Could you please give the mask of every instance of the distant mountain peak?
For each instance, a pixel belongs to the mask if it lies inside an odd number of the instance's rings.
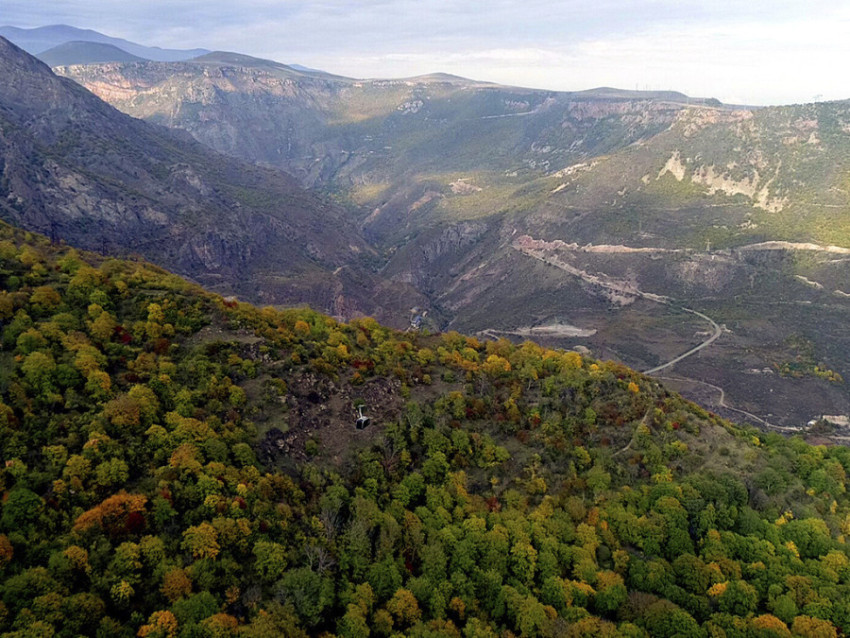
[[[235,65],[249,67],[266,66],[283,67],[288,66],[272,60],[255,57],[239,53],[227,51],[220,51],[216,50],[204,54],[191,59],[190,62],[201,63]]]
[[[638,90],[620,89],[608,86],[573,92],[573,94],[584,98],[611,99],[647,99],[699,104],[705,104],[719,106],[722,103],[714,98],[698,98],[692,97],[678,91],[670,90],[655,91],[649,90]]]
[[[70,41],[41,53],[37,57],[51,67],[116,62],[142,62],[148,59],[127,52],[120,48],[110,44],[82,41]]]
[[[267,59],[255,57],[240,53],[225,51],[213,51],[189,60],[192,63],[205,64],[221,66],[232,66],[268,70],[273,69],[277,71],[296,75],[300,77],[307,76],[319,76],[324,78],[349,81],[349,78],[332,74],[319,70],[313,69],[296,64],[290,65]]]
[[[442,82],[459,82],[461,83],[476,82],[475,80],[443,72],[434,72],[410,78],[410,79],[435,81]]]
[[[69,42],[92,42],[114,46],[127,53],[145,59],[160,61],[184,61],[208,53],[208,49],[194,49],[186,50],[144,46],[124,39],[112,37],[90,29],[83,29],[63,24],[31,28],[23,28],[11,26],[0,26],[0,36],[5,37],[32,55],[37,55]]]

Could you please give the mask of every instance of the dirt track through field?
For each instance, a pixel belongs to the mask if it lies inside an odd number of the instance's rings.
[[[689,308],[681,307],[681,310],[695,315],[707,321],[712,326],[712,334],[702,343],[666,363],[644,371],[644,374],[651,375],[668,368],[688,357],[689,357],[710,345],[722,335],[722,328],[712,319],[708,316],[702,313]]]

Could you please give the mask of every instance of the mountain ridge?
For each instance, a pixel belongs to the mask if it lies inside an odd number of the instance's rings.
[[[74,82],[55,76],[46,65],[0,38],[0,67],[4,76],[4,89],[0,95],[0,143],[5,161],[0,179],[0,210],[7,220],[92,250],[137,252],[211,286],[270,303],[307,302],[345,317],[358,312],[384,314],[404,326],[408,307],[399,308],[392,289],[366,266],[373,253],[339,207],[301,189],[291,177],[280,172],[244,164],[212,152],[186,136],[130,118],[100,100]],[[420,300],[411,292],[412,306]],[[267,283],[258,286],[258,276]]]
[[[119,38],[114,38],[90,29],[81,29],[67,25],[50,25],[45,27],[23,28],[8,26],[0,26],[0,35],[19,45],[23,49],[32,54],[39,54],[57,46],[72,41],[82,41],[109,44],[129,53],[145,59],[164,61],[177,61],[199,56],[209,52],[205,49],[178,50],[144,46]]]

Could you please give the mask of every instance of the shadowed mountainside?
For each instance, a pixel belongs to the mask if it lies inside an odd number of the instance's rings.
[[[179,50],[144,46],[123,39],[111,37],[90,29],[81,29],[66,25],[50,25],[36,28],[21,28],[10,26],[0,26],[0,37],[4,37],[31,54],[36,55],[58,46],[71,42],[87,42],[111,45],[131,54],[147,60],[174,61],[190,59],[209,52],[205,49]]]
[[[292,178],[276,170],[262,168],[219,155],[186,137],[126,116],[67,79],[55,77],[47,66],[0,38],[0,72],[5,80],[0,96],[0,214],[11,222],[84,248],[119,254],[138,253],[214,289],[269,303],[306,303],[344,317],[366,311],[403,325],[410,305],[416,305],[416,295],[403,296],[404,284],[386,285],[366,267],[374,253],[340,207],[303,190]]]
[[[115,62],[142,62],[143,58],[136,56],[110,44],[80,41],[73,41],[58,45],[36,55],[39,59],[49,66],[73,65]]]

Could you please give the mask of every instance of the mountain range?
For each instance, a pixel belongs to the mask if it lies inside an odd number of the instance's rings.
[[[341,233],[311,234],[326,259],[317,270],[319,295],[292,292],[301,284],[276,272],[290,272],[288,251],[226,276],[231,291],[267,302],[307,301],[343,317],[368,311],[401,326],[411,313],[429,329],[455,328],[485,337],[534,338],[555,346],[584,348],[667,378],[667,382],[726,416],[793,430],[815,417],[850,413],[850,397],[841,379],[849,374],[850,339],[841,328],[847,319],[850,277],[845,256],[850,246],[847,185],[850,106],[845,102],[750,109],[670,92],[646,93],[605,88],[568,93],[508,87],[441,74],[394,80],[344,78],[233,53],[213,52],[185,62],[119,62],[55,67],[55,72],[74,80],[125,113],[188,135],[219,152],[212,161],[264,166],[262,175],[292,174],[318,208],[331,207]],[[176,269],[206,283],[209,269],[189,267],[184,259]],[[246,252],[254,238],[246,236],[232,242]],[[356,260],[339,235],[352,238]],[[230,269],[230,255],[216,268]]]
[[[0,26],[0,36],[14,42],[17,46],[34,55],[41,55],[48,51],[69,43],[79,44],[83,43],[109,45],[129,54],[148,60],[169,61],[176,61],[190,59],[210,52],[205,49],[179,50],[145,46],[128,41],[124,39],[111,37],[90,29],[81,29],[66,25],[51,25],[37,28],[22,28],[11,26]]]
[[[12,223],[82,247],[112,254],[140,254],[221,292],[273,303],[308,303],[346,317],[358,311],[395,317],[402,313],[396,300],[405,284],[384,286],[370,271],[375,252],[364,241],[342,208],[301,188],[286,174],[224,157],[183,135],[125,116],[72,81],[55,76],[48,67],[8,42],[0,38],[0,69],[5,81],[0,97],[0,147],[4,161],[0,182],[0,214]],[[413,291],[404,302],[417,301]],[[384,302],[394,309],[390,313],[383,309]]]
[[[700,343],[713,326],[680,308],[702,312],[725,329],[717,344],[675,365],[678,387],[726,414],[730,405],[772,424],[797,425],[822,415],[850,411],[846,389],[819,373],[827,369],[846,376],[850,342],[839,328],[847,318],[850,275],[841,256],[850,244],[847,188],[850,106],[845,102],[750,109],[673,93],[647,93],[609,89],[564,93],[501,86],[440,74],[397,80],[361,80],[300,72],[281,64],[233,54],[215,53],[188,62],[90,65],[56,69],[129,114],[188,133],[223,153],[287,170],[305,186],[322,189],[348,204],[366,239],[386,255],[385,277],[412,285],[429,297],[437,327],[515,337],[534,335],[556,346],[584,346],[642,369],[654,369]],[[662,304],[643,293],[666,298]]]

